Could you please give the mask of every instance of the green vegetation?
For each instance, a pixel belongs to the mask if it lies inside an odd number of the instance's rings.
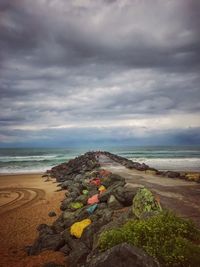
[[[147,253],[159,261],[162,266],[168,266],[195,267],[200,266],[200,234],[199,230],[195,228],[194,224],[190,221],[184,220],[174,215],[173,213],[164,211],[155,216],[145,220],[131,220],[121,227],[103,232],[100,236],[99,241],[99,246],[101,250],[106,250],[118,244],[125,242],[144,249]]]
[[[159,203],[155,198],[151,191],[146,188],[140,188],[137,192],[137,193],[133,200],[133,208],[132,206],[133,213],[136,217],[140,218],[145,212],[150,212],[150,211],[159,213],[162,209]]]

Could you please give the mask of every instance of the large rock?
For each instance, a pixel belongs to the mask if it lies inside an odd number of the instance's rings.
[[[116,199],[114,195],[111,195],[109,198],[107,204],[108,202],[108,207],[112,209],[119,209],[123,207],[121,203],[120,205],[120,202]]]
[[[179,172],[169,171],[165,173],[165,177],[166,176],[170,178],[179,178],[180,177],[180,173]]]
[[[54,222],[52,225],[52,229],[53,229],[55,233],[59,233],[63,231],[64,229],[64,222],[61,214]]]
[[[30,255],[35,255],[39,253],[44,250],[53,250],[55,251],[60,249],[64,244],[65,243],[63,238],[62,238],[60,234],[44,234],[38,238],[30,249],[28,253]]]
[[[63,254],[68,255],[70,254],[71,250],[68,244],[66,244],[62,247],[61,247],[59,251],[61,251]]]
[[[62,217],[63,215],[64,227],[66,228],[70,227],[73,223],[75,223],[77,219],[76,212],[69,211],[65,211],[64,213],[63,211]]]
[[[84,204],[82,205],[86,205],[87,204],[88,196],[83,194],[79,196],[78,196],[75,201],[76,202],[80,202]]]
[[[61,185],[61,188],[64,189],[66,189],[73,184],[73,181],[71,180],[66,180],[68,181],[64,181]]]
[[[133,203],[132,208],[133,213],[136,217],[141,218],[145,212],[160,212],[162,209],[159,203],[156,199],[152,193],[152,192],[145,188],[140,188],[137,193],[133,199]]]
[[[73,198],[69,197],[67,198],[65,198],[62,202],[60,206],[60,208],[62,211],[66,210],[69,206],[72,201],[73,203]]]
[[[93,242],[99,230],[103,226],[109,223],[111,220],[113,212],[112,211],[108,209],[103,209],[105,210],[98,210],[95,215],[90,216],[91,221],[92,219],[92,224],[87,227],[83,233],[82,237],[81,235],[81,240],[91,249],[93,245]]]
[[[106,191],[104,191],[104,192],[100,194],[99,199],[100,202],[107,202],[110,196],[114,194],[115,190],[120,187],[124,186],[124,183],[126,182],[120,181],[116,182],[115,182],[106,189]]]
[[[121,187],[116,188],[114,192],[114,195],[120,203],[121,203],[125,206],[129,206],[132,205],[133,198],[136,194],[138,190],[138,188],[130,187],[123,186],[125,187],[119,186]]]
[[[155,262],[153,258],[148,255],[142,250],[126,243],[122,243],[102,253],[100,253],[91,257],[88,257],[87,263],[83,266],[88,267],[139,267],[157,267],[160,265],[156,262]]]
[[[83,266],[90,251],[86,245],[82,242],[77,240],[74,240],[73,243],[74,243],[73,246],[72,251],[69,256],[69,266],[72,267],[79,267]]]
[[[101,181],[102,181],[102,185],[103,185],[107,188],[116,182],[121,182],[122,187],[125,183],[125,178],[122,177],[116,174],[111,174],[109,175],[108,176],[103,178]]]

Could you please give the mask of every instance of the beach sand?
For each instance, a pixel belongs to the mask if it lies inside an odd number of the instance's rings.
[[[60,207],[60,202],[64,197],[64,191],[56,192],[58,190],[57,183],[53,180],[45,182],[45,178],[41,178],[41,174],[22,174],[20,175],[1,175],[0,178],[0,254],[0,266],[3,267],[38,267],[43,265],[44,263],[52,261],[64,264],[64,257],[62,253],[46,251],[36,256],[27,256],[24,247],[32,244],[38,233],[36,229],[38,225],[42,223],[51,224],[58,217],[49,217],[48,213],[52,210],[56,212],[57,216],[60,214],[59,205]]]

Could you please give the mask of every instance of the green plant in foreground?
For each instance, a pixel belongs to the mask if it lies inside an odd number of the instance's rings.
[[[122,227],[106,231],[101,234],[99,240],[99,246],[101,250],[106,250],[118,244],[125,242],[141,248],[160,262],[164,266],[174,266],[195,267],[200,266],[200,246],[196,244],[200,244],[200,233],[191,221],[184,220],[169,212],[162,212],[160,214],[145,220],[131,220],[122,226]]]

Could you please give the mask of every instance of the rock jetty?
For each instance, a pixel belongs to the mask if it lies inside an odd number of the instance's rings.
[[[186,172],[184,173],[172,171],[160,171],[154,168],[150,167],[144,163],[134,162],[133,161],[128,159],[106,151],[102,152],[102,153],[116,162],[119,163],[129,169],[135,169],[139,171],[144,171],[147,173],[155,175],[158,175],[170,178],[177,178],[200,183],[200,174],[198,173],[193,173],[189,172],[189,173]]]
[[[158,262],[143,251],[127,243],[123,243],[103,252],[99,249],[98,242],[101,232],[121,226],[128,220],[133,219],[147,218],[156,214],[162,210],[161,206],[156,197],[146,188],[130,187],[126,183],[124,178],[101,168],[98,160],[99,152],[89,152],[68,162],[57,166],[46,172],[45,177],[55,178],[62,190],[65,190],[65,197],[60,206],[62,212],[52,225],[42,224],[38,226],[38,236],[33,245],[27,248],[28,255],[35,255],[45,250],[53,250],[63,252],[66,256],[66,260],[70,267],[74,267],[127,266],[135,266],[139,267],[146,266],[159,266]],[[134,168],[141,171],[151,171],[160,174],[156,169],[151,168],[145,164],[136,163],[108,152],[101,152],[103,154],[120,163],[128,168]],[[55,263],[49,263],[49,266],[59,266]],[[50,211],[49,216],[55,216],[54,212]]]

